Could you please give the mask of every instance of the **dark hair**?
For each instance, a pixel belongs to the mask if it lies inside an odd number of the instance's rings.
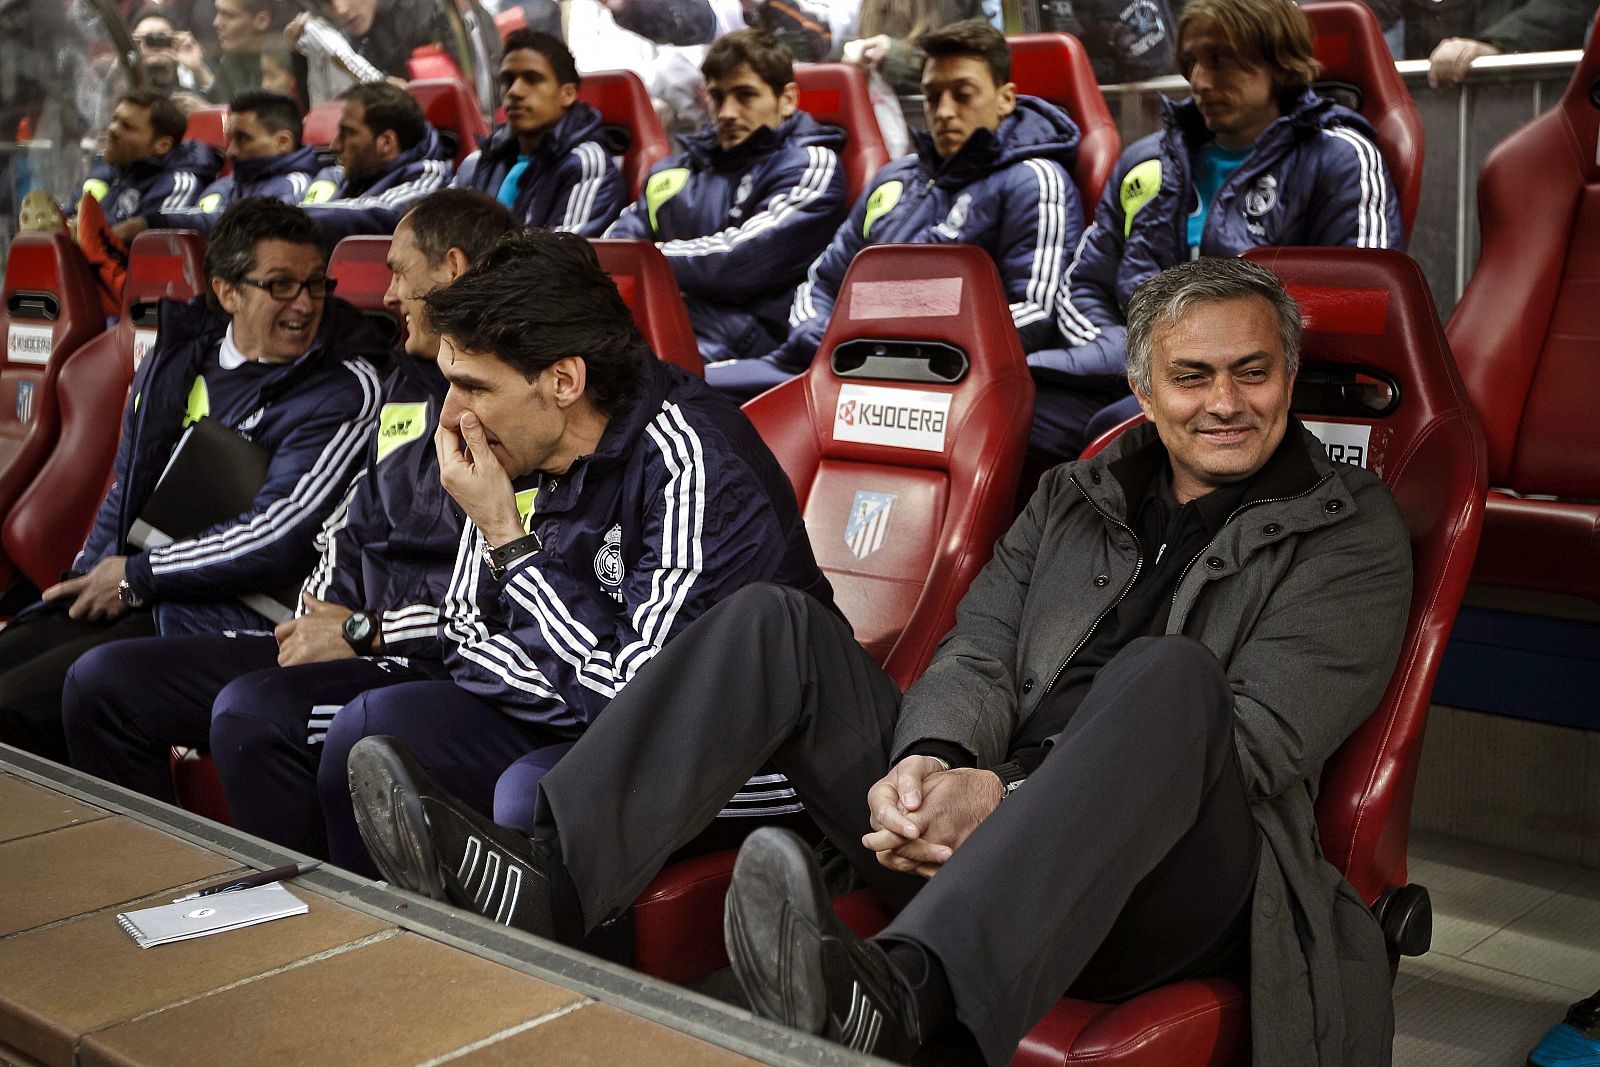
[[[130,32],[134,31],[142,21],[151,18],[160,18],[173,26],[175,31],[181,31],[180,20],[173,11],[159,6],[149,6],[141,9],[125,22]]]
[[[225,210],[208,235],[205,252],[205,270],[207,278],[220,280],[236,285],[254,269],[256,245],[263,240],[277,240],[295,244],[322,247],[323,235],[317,223],[300,207],[269,197],[249,197],[237,201]],[[207,298],[214,311],[218,309],[215,296],[207,287]]]
[[[249,89],[234,95],[229,105],[232,113],[250,112],[254,114],[259,122],[271,133],[288,131],[292,134],[294,147],[301,146],[302,122],[298,106],[292,98],[283,94],[263,89]]]
[[[1260,297],[1272,308],[1285,357],[1287,374],[1294,375],[1298,368],[1302,321],[1298,305],[1275,274],[1254,263],[1231,257],[1202,257],[1171,268],[1145,281],[1136,289],[1128,304],[1126,319],[1127,375],[1138,390],[1148,396],[1153,386],[1152,359],[1156,335],[1175,326],[1193,306],[1249,297]]]
[[[1011,81],[1011,55],[1004,35],[990,23],[981,19],[969,19],[921,34],[913,41],[913,45],[925,53],[927,59],[951,57],[971,56],[984,60],[997,87]]]
[[[363,106],[363,122],[375,137],[387,130],[394,132],[401,151],[407,151],[422,141],[427,129],[425,117],[418,103],[406,90],[387,82],[372,82],[353,85],[339,94],[337,99],[357,102]]]
[[[571,52],[560,38],[542,31],[522,28],[507,34],[503,43],[502,55],[517,50],[532,50],[543,56],[550,66],[558,84],[581,85],[581,78]]]
[[[543,369],[566,357],[583,357],[587,371],[586,395],[602,414],[615,418],[626,410],[636,392],[647,349],[612,279],[603,271],[589,242],[578,235],[533,229],[507,233],[484,258],[450,285],[424,298],[434,330],[470,351],[493,354],[532,381]]]
[[[124,93],[119,99],[118,103],[128,103],[149,110],[151,127],[155,137],[171,137],[175,145],[184,138],[187,128],[187,117],[182,109],[173,101],[154,89],[136,89]]]
[[[708,82],[733,75],[742,66],[748,65],[752,72],[770,87],[775,95],[782,95],[786,86],[794,81],[793,63],[791,54],[775,35],[761,28],[749,28],[727,34],[717,39],[709,48],[701,66],[702,77]]]
[[[414,243],[429,266],[438,266],[451,248],[459,248],[470,263],[479,262],[504,235],[516,227],[515,217],[498,200],[476,190],[465,188],[452,188],[438,191],[420,200],[401,221],[411,227]]]

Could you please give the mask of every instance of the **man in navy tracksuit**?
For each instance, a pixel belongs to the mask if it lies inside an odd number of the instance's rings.
[[[523,28],[506,36],[500,68],[501,102],[506,118],[463,163],[452,185],[475,189],[497,198],[521,224],[595,237],[603,233],[626,203],[628,193],[622,176],[613,163],[599,112],[577,98],[580,78],[571,53],[557,36]]]
[[[367,857],[342,854],[336,819],[352,820],[344,755],[364,735],[394,735],[468,803],[513,826],[532,818],[533,780],[600,715],[613,696],[681,630],[716,602],[751,582],[779,582],[832,603],[831,589],[815,562],[789,480],[744,415],[698,380],[652,357],[588,243],[574,236],[534,230],[507,237],[479,266],[426,301],[433,324],[443,338],[439,366],[451,384],[437,436],[443,484],[468,515],[441,613],[448,681],[415,682],[368,692],[340,710],[333,721],[319,775],[334,861],[369,870]],[[792,789],[775,776],[758,775],[739,797],[722,798],[730,827],[799,810]]]
[[[978,245],[992,256],[1000,275],[1025,352],[1060,345],[1057,323],[1060,282],[1081,229],[1082,209],[1069,173],[1080,138],[1068,115],[1046,102],[1018,95],[1010,79],[1010,55],[1003,36],[986,22],[971,19],[925,35],[916,42],[926,53],[923,76],[930,130],[915,134],[917,155],[889,163],[878,174],[795,293],[787,339],[767,356],[708,365],[707,382],[742,401],[807,369],[820,343],[845,273],[856,253],[868,244],[957,242]]]
[[[134,376],[110,489],[69,578],[49,589],[0,635],[0,739],[60,759],[66,755],[60,720],[63,681],[75,659],[91,648],[122,637],[267,629],[270,621],[237,597],[276,590],[307,575],[315,560],[314,534],[344,492],[378,413],[378,375],[372,364],[384,351],[363,315],[330,297],[320,232],[300,208],[270,200],[249,199],[232,207],[211,234],[206,259],[209,293],[186,304],[162,302],[159,340]],[[264,482],[246,513],[198,533],[142,551],[129,538],[186,427],[207,416],[269,453]],[[189,665],[167,662],[162,675],[180,675]]]
[[[328,722],[338,708],[368,688],[445,676],[438,634],[439,612],[463,520],[440,485],[433,433],[448,384],[436,366],[439,342],[421,311],[421,296],[454,280],[514,224],[501,206],[475,192],[446,190],[423,200],[397,227],[389,257],[394,273],[388,301],[408,322],[406,350],[383,385],[377,426],[365,437],[363,466],[318,535],[321,557],[305,584],[298,616],[267,633],[164,637],[118,642],[87,655],[72,669],[63,711],[74,765],[148,795],[172,799],[166,752],[172,744],[212,750],[236,827],[313,856],[328,854],[315,777]]]
[[[183,209],[195,203],[202,189],[216,177],[222,161],[217,152],[201,142],[183,140],[188,122],[183,112],[170,100],[150,90],[135,90],[121,96],[107,129],[104,156],[92,166],[81,192],[100,202],[107,224],[112,226],[150,211]],[[76,201],[66,209],[69,216],[76,210]]]
[[[820,125],[797,107],[798,92],[789,53],[772,33],[752,28],[723,36],[710,47],[702,66],[715,121],[684,140],[688,150],[655,164],[643,195],[627,209],[605,236],[653,240],[670,262],[685,299],[702,356],[709,362],[763,356],[787,337],[789,308],[807,265],[822,252],[849,209],[844,171],[837,153],[846,141],[842,131]]]
[[[318,172],[301,202],[323,230],[325,247],[331,250],[342,237],[359,234],[390,235],[401,217],[423,197],[448,185],[452,171],[453,141],[427,123],[418,103],[403,89],[386,82],[356,84],[338,96],[343,103],[337,134],[330,148],[338,155],[338,164]]]
[[[1368,125],[1359,115],[1315,94],[1309,87],[1317,71],[1308,21],[1293,0],[1192,0],[1179,18],[1179,60],[1194,96],[1180,103],[1162,99],[1163,129],[1129,146],[1105,187],[1093,223],[1084,235],[1068,274],[1069,299],[1061,322],[1069,347],[1031,357],[1037,381],[1033,449],[1064,459],[1074,458],[1088,440],[1140,410],[1132,396],[1121,399],[1085,426],[1080,409],[1063,401],[1066,390],[1090,382],[1112,383],[1125,393],[1125,309],[1136,287],[1163,270],[1197,256],[1234,256],[1261,245],[1342,246],[1404,249],[1398,198]],[[1226,26],[1238,26],[1246,41],[1231,41]],[[1265,42],[1261,56],[1248,42]]]
[[[258,89],[241,92],[231,100],[228,121],[228,157],[232,162],[232,172],[206,186],[192,206],[174,210],[155,207],[117,225],[116,235],[127,242],[146,229],[182,229],[207,233],[232,203],[251,196],[268,197],[298,204],[308,190],[318,166],[314,149],[301,143],[302,124],[297,104],[284,94]]]

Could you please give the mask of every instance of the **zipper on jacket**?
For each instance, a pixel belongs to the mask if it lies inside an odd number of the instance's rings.
[[[1071,481],[1094,511],[1103,518],[1127,532],[1132,539],[1136,550],[1135,566],[1131,576],[1119,591],[1116,597],[1094,620],[1084,634],[1062,662],[1041,695],[1041,700],[1051,692],[1067,666],[1087,642],[1103,619],[1120,604],[1139,576],[1143,561],[1142,545],[1131,526],[1112,516],[1097,505],[1074,476]]]
[[[1220,534],[1240,513],[1260,505],[1286,502],[1302,498],[1314,492],[1332,476],[1331,472],[1300,493],[1248,502],[1237,507],[1225,520],[1218,532]],[[1209,549],[1216,540],[1214,536],[1184,567],[1175,585],[1171,607],[1176,608],[1178,594],[1185,577],[1195,561]]]

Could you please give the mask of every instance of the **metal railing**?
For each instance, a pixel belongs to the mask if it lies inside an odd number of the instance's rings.
[[[1395,64],[1416,101],[1424,128],[1425,145],[1421,196],[1409,247],[1426,275],[1441,315],[1448,318],[1473,271],[1479,250],[1476,186],[1478,172],[1489,151],[1509,134],[1547,109],[1561,96],[1583,54],[1580,50],[1481,57],[1475,61],[1461,86],[1433,89],[1427,85],[1427,60],[1404,60]],[[1160,128],[1157,95],[1186,96],[1188,84],[1176,75],[1142,82],[1107,85],[1101,87],[1125,145]]]

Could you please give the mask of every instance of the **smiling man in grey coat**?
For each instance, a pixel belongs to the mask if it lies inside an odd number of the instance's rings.
[[[878,937],[859,940],[835,918],[809,848],[786,831],[758,829],[742,848],[725,916],[729,955],[754,1011],[900,1062],[939,1031],[964,1025],[992,1065],[1007,1063],[1019,1040],[1062,994],[1116,1000],[1181,979],[1223,974],[1248,982],[1257,1063],[1387,1064],[1393,1026],[1385,945],[1376,920],[1318,849],[1313,800],[1324,761],[1376,706],[1394,669],[1412,588],[1408,532],[1384,484],[1363,469],[1334,462],[1289,412],[1300,337],[1299,309],[1272,274],[1238,259],[1197,259],[1147,281],[1128,306],[1129,380],[1151,424],[1126,433],[1100,456],[1052,470],[971,588],[929,670],[903,697],[834,613],[794,590],[751,586],[705,614],[636,677],[541,785],[532,839],[495,827],[439,791],[394,743],[372,738],[349,761],[360,825],[390,879],[533,931],[571,941],[626,908],[673,850],[694,836],[764,760],[786,774],[819,827],[898,915]]]

